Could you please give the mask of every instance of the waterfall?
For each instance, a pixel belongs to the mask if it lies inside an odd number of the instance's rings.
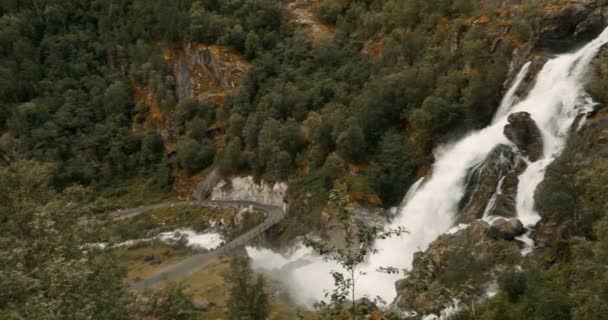
[[[584,90],[585,75],[591,61],[603,45],[608,42],[608,28],[600,36],[576,52],[558,56],[546,63],[538,75],[534,86],[526,98],[513,105],[515,92],[528,71],[529,64],[525,65],[503,100],[500,112],[491,125],[479,131],[474,132],[454,143],[444,147],[437,153],[432,177],[425,179],[425,183],[416,185],[417,189],[400,209],[396,218],[391,222],[390,227],[404,226],[411,233],[399,238],[391,238],[378,241],[375,246],[379,253],[371,256],[361,271],[368,273],[357,280],[357,296],[380,297],[389,302],[396,296],[394,284],[402,275],[387,275],[374,271],[381,267],[410,268],[414,252],[426,249],[430,243],[453,227],[458,209],[458,205],[465,192],[465,180],[468,171],[482,162],[494,147],[500,144],[512,144],[503,136],[503,129],[509,112],[527,111],[540,128],[544,141],[544,156],[539,160],[530,164],[520,177],[516,206],[518,215],[525,225],[533,225],[540,219],[534,208],[534,191],[543,178],[546,167],[563,151],[570,128],[577,116],[592,109],[593,103]],[[248,252],[258,269],[273,270],[281,274],[281,280],[296,301],[304,303],[323,297],[323,290],[331,288],[332,280],[327,271],[336,270],[337,266],[325,263],[302,247],[285,256],[266,250],[248,248]],[[294,262],[288,271],[270,262],[277,260]],[[282,256],[277,258],[271,255]]]
[[[515,101],[516,97],[516,93],[520,86],[522,82],[528,74],[531,62],[527,62],[521,69],[517,75],[512,85],[503,98],[501,103],[495,114],[493,122],[494,123],[498,120],[506,116],[509,112]]]

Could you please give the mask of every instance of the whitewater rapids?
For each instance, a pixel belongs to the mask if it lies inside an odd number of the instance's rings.
[[[534,87],[524,99],[514,104],[514,95],[530,65],[526,64],[505,96],[493,123],[484,129],[472,133],[453,144],[442,147],[436,154],[432,177],[426,180],[400,208],[397,216],[388,227],[404,226],[410,233],[402,237],[378,241],[375,246],[379,253],[370,257],[361,270],[367,274],[358,278],[356,296],[379,297],[390,303],[396,296],[394,284],[403,275],[388,275],[375,271],[381,267],[411,268],[413,255],[416,251],[425,250],[430,243],[454,226],[460,201],[465,192],[465,179],[469,170],[484,161],[492,149],[500,144],[511,144],[502,133],[509,113],[527,111],[540,128],[544,141],[543,157],[530,165],[520,177],[516,206],[519,219],[527,226],[534,225],[540,218],[534,208],[534,190],[543,179],[546,168],[564,149],[570,129],[577,116],[591,110],[594,104],[584,89],[588,66],[604,44],[608,43],[608,28],[600,36],[576,52],[558,56],[548,61],[537,76]],[[296,303],[310,306],[315,300],[322,299],[324,291],[332,288],[333,281],[328,271],[340,269],[335,264],[327,263],[304,247],[296,247],[286,254],[279,254],[267,249],[246,248],[256,270],[265,270],[278,277]]]

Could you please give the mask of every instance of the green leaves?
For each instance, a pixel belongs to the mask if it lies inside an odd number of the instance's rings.
[[[356,319],[356,301],[355,297],[356,281],[359,276],[365,276],[364,272],[358,272],[358,268],[368,256],[378,252],[372,246],[377,239],[384,239],[394,236],[400,236],[408,232],[402,227],[392,230],[387,230],[382,226],[377,224],[365,225],[356,222],[355,217],[356,204],[352,202],[345,185],[339,185],[330,191],[328,203],[335,218],[336,225],[331,228],[343,235],[343,244],[339,246],[320,240],[305,238],[304,245],[310,248],[318,254],[324,257],[325,261],[334,261],[343,268],[340,272],[335,270],[331,272],[334,281],[334,289],[331,293],[327,292],[325,297],[331,299],[327,302],[321,301],[317,306],[322,316],[329,317],[334,316],[343,311],[345,301],[351,295],[353,315]],[[382,271],[397,272],[395,268],[388,267]]]
[[[268,296],[265,291],[265,279],[260,275],[255,277],[252,271],[247,258],[235,257],[231,262],[229,271],[224,274],[224,278],[229,288],[230,296],[228,302],[229,320],[266,320],[269,314],[269,303]]]
[[[52,167],[29,161],[16,163],[0,168],[0,219],[0,283],[4,288],[0,296],[0,317],[11,319],[70,319],[79,320],[98,319],[103,320],[131,318],[130,299],[123,281],[126,274],[107,253],[83,250],[81,246],[88,231],[77,225],[78,219],[87,213],[81,203],[85,190],[78,187],[69,188],[65,193],[58,193],[51,188]]]

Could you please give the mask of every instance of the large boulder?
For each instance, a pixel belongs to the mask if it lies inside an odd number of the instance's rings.
[[[520,151],[529,158],[529,160],[533,162],[539,160],[543,154],[543,144],[542,135],[539,128],[528,112],[517,112],[509,115],[508,120],[509,123],[504,127],[504,135],[517,146]]]
[[[493,222],[488,230],[488,235],[494,239],[513,240],[517,237],[524,234],[526,230],[523,224],[519,219],[513,218],[509,219],[499,218]]]

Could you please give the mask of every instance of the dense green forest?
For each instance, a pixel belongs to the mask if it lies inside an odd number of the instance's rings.
[[[489,2],[472,0],[322,0],[315,13],[321,23],[329,26],[330,37],[313,38],[293,24],[281,1],[267,0],[0,0],[0,288],[0,319],[125,319],[138,317],[124,283],[125,273],[107,252],[83,251],[80,246],[95,233],[75,225],[79,217],[101,212],[112,205],[96,202],[98,194],[111,199],[123,192],[117,187],[134,180],[151,193],[171,194],[178,170],[190,177],[215,164],[224,175],[246,172],[266,181],[290,181],[291,213],[280,231],[291,237],[321,225],[319,215],[336,180],[342,180],[352,194],[363,194],[359,201],[387,207],[397,204],[419,173],[431,164],[433,148],[489,123],[499,103],[514,47],[530,40],[543,15],[538,1],[524,1],[518,15],[504,15]],[[499,295],[481,304],[475,313],[462,312],[457,319],[546,319],[604,319],[607,314],[608,224],[603,201],[608,179],[605,160],[596,160],[592,169],[570,160],[581,150],[574,149],[555,164],[537,198],[545,218],[572,229],[524,271],[502,275]],[[177,98],[173,70],[162,54],[161,45],[178,50],[188,43],[218,44],[235,50],[251,63],[251,68],[225,104]],[[175,129],[169,139],[153,128],[141,130],[148,107],[134,99],[136,86],[149,88],[166,118]],[[597,78],[591,90],[600,101],[605,93],[605,85]],[[178,290],[160,301],[185,299]],[[207,129],[218,122],[222,132],[221,138]],[[152,316],[170,318],[161,307]]]
[[[358,190],[378,194],[387,206],[396,203],[420,166],[429,162],[430,147],[460,133],[487,124],[499,99],[511,47],[506,45],[491,49],[492,41],[501,30],[491,24],[483,27],[466,20],[475,14],[493,10],[474,1],[445,1],[433,6],[424,1],[410,1],[403,5],[393,1],[325,1],[317,11],[323,22],[336,25],[334,39],[314,41],[288,23],[279,3],[271,1],[99,1],[2,1],[1,122],[8,133],[2,141],[3,154],[57,163],[54,185],[61,189],[74,183],[104,187],[139,174],[149,178],[150,188],[170,190],[172,182],[171,169],[178,167],[192,174],[216,161],[224,173],[245,169],[267,180],[297,179],[296,185],[322,191],[317,203],[324,203],[328,182],[342,175],[345,162],[370,166],[352,185]],[[174,92],[175,80],[157,45],[161,43],[177,47],[186,42],[216,43],[233,47],[254,63],[238,92],[229,97],[225,111],[210,103],[177,100]],[[130,128],[145,110],[134,102],[132,82],[149,87],[178,130],[178,154],[170,160],[163,152],[163,140],[155,130],[134,133]],[[226,125],[225,149],[217,150],[202,128],[217,119]],[[381,56],[376,58],[361,53],[367,40],[375,36],[385,42]],[[452,32],[462,33],[459,48],[450,48],[447,36]],[[517,36],[522,38],[532,22],[524,21]],[[306,179],[299,179],[302,167],[310,171]],[[440,23],[447,31],[439,33],[432,27]]]

